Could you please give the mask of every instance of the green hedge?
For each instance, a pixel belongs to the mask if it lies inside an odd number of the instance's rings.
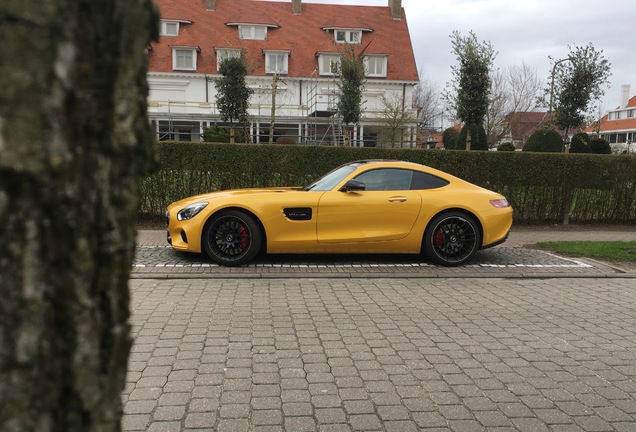
[[[636,156],[531,153],[527,152],[496,152],[430,151],[415,149],[348,148],[338,147],[222,144],[161,142],[156,145],[160,169],[142,181],[141,215],[145,217],[158,217],[164,214],[166,205],[181,198],[210,191],[233,188],[281,186],[303,186],[330,170],[346,162],[368,159],[397,159],[420,163],[443,170],[476,184],[501,193],[506,196],[514,207],[515,223],[548,223],[561,222],[566,211],[572,223],[593,223],[632,224],[636,222]]]

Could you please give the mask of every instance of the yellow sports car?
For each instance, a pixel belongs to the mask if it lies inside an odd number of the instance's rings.
[[[368,160],[349,163],[335,169],[308,186],[301,188],[271,188],[226,190],[187,198],[169,205],[166,214],[168,222],[168,241],[175,250],[199,253],[205,252],[217,263],[227,266],[243,265],[251,261],[261,250],[271,254],[294,253],[363,253],[422,254],[433,262],[447,266],[456,266],[467,262],[477,250],[497,245],[506,240],[512,223],[512,210],[505,197],[433,168],[409,162]]]

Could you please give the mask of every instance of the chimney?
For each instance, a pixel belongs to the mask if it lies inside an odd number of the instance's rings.
[[[630,95],[630,85],[628,84],[623,84],[621,87],[621,101],[620,108],[624,108],[627,107],[630,98],[629,93]]]
[[[300,15],[302,12],[302,0],[292,0],[292,11],[294,15]]]
[[[203,0],[204,2],[206,12],[207,11],[215,11],[217,1],[215,0]]]
[[[391,11],[392,17],[396,20],[400,20],[402,17],[402,1],[400,0],[388,0],[388,5]]]

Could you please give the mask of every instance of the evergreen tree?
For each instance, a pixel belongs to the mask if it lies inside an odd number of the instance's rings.
[[[442,134],[442,141],[445,149],[450,150],[457,149],[457,137],[459,133],[455,128],[451,127],[444,130]]]
[[[491,88],[491,82],[490,73],[496,53],[489,42],[479,42],[475,33],[471,31],[467,37],[463,37],[458,31],[454,31],[451,36],[453,51],[457,58],[458,65],[452,67],[453,80],[442,95],[455,110],[459,119],[472,128],[479,124],[483,130],[483,123],[487,113]]]
[[[238,57],[231,57],[221,60],[219,67],[219,72],[222,76],[215,80],[215,87],[217,91],[217,99],[216,101],[220,116],[223,121],[230,123],[230,143],[234,143],[234,124],[246,125],[248,117],[249,100],[254,91],[246,85],[246,78],[248,71],[247,67],[243,59]]]
[[[337,106],[337,112],[342,122],[345,126],[346,134],[346,144],[349,145],[349,138],[348,133],[349,125],[358,123],[362,113],[362,99],[364,88],[365,71],[363,62],[360,57],[355,54],[354,45],[345,45],[345,53],[340,60],[339,71],[339,81],[338,85],[339,93],[339,100]]]
[[[564,136],[567,136],[569,130],[583,125],[585,120],[585,114],[593,111],[598,100],[604,95],[603,87],[608,83],[608,79],[611,74],[609,61],[603,57],[602,51],[596,51],[591,43],[583,47],[570,47],[570,53],[567,58],[559,60],[551,59],[553,64],[551,75],[550,86],[545,89],[544,104],[545,98],[549,98],[548,102],[550,109],[554,108],[555,116],[555,125],[565,131]]]
[[[476,124],[465,124],[462,128],[457,138],[457,143],[456,145],[457,149],[482,150],[488,150],[488,145],[486,132],[484,126],[481,124]],[[470,131],[470,148],[468,142],[468,134]]]
[[[599,154],[610,154],[612,153],[610,144],[605,140],[601,138],[593,138],[590,142],[590,149],[592,153]]]
[[[590,138],[588,134],[584,132],[582,132],[574,135],[571,141],[570,146],[570,153],[590,153]]]

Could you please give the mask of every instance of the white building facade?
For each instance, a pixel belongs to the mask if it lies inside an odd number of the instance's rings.
[[[415,113],[411,106],[413,90],[418,83],[418,76],[404,13],[399,0],[389,0],[387,7],[305,4],[295,0],[291,2],[266,2],[250,0],[182,0],[178,2],[158,0],[162,16],[159,42],[153,44],[148,52],[149,114],[159,140],[202,141],[204,130],[214,125],[222,126],[216,102],[217,94],[215,84],[221,59],[232,56],[242,56],[248,67],[247,85],[254,90],[249,102],[249,123],[246,127],[249,142],[266,143],[270,141],[270,130],[273,123],[272,138],[274,142],[320,145],[415,147],[416,128]],[[338,100],[338,62],[346,47],[352,47],[365,64],[366,78],[363,97],[363,113],[360,122],[345,131],[335,110]],[[396,109],[406,111],[413,118],[396,128],[390,116]]]

